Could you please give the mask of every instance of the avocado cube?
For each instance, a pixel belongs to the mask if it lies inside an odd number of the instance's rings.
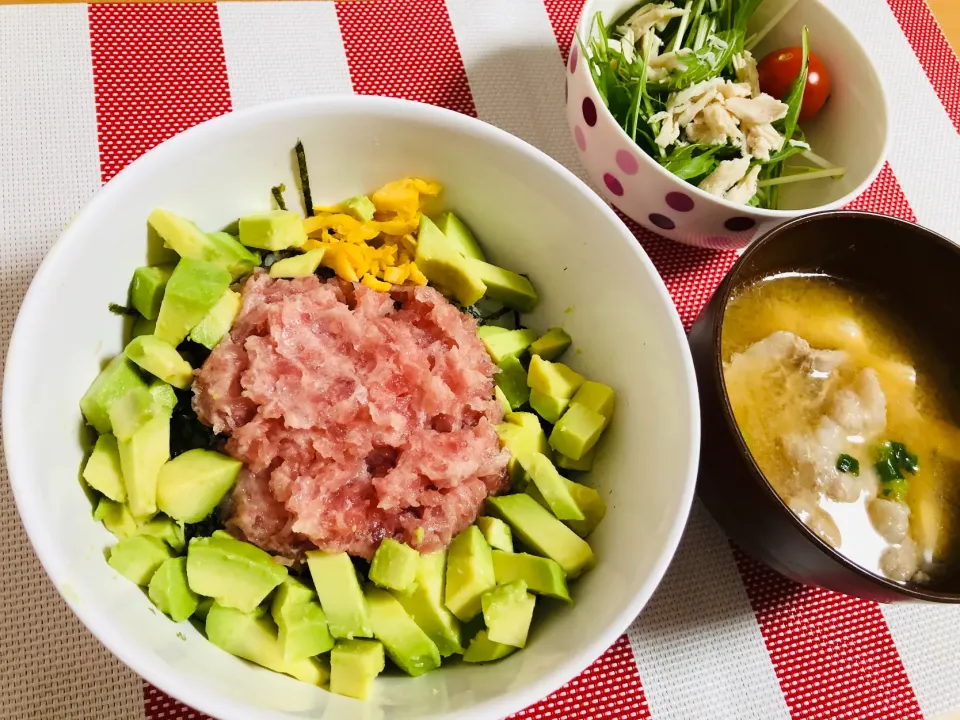
[[[527,382],[527,373],[517,356],[508,354],[499,364],[499,371],[494,377],[497,388],[502,392],[509,405],[508,411],[518,409],[528,402],[530,397],[530,392]]]
[[[116,437],[120,441],[128,440],[141,428],[152,419],[163,414],[163,410],[156,402],[152,393],[147,388],[135,388],[129,392],[112,405],[108,414]]]
[[[176,348],[152,335],[144,335],[133,339],[124,350],[124,354],[144,370],[163,381],[182,390],[189,387],[193,379],[193,369],[188,362],[181,357]]]
[[[346,553],[327,553],[318,550],[306,552],[308,566],[322,607],[326,616],[330,632],[335,638],[373,637],[367,605],[351,559]]]
[[[535,354],[531,359],[528,371],[528,383],[531,389],[536,390],[546,395],[563,399],[570,399],[577,390],[584,383],[584,378],[564,364],[550,362]]]
[[[364,701],[369,695],[375,678],[383,671],[385,664],[384,647],[380,642],[372,640],[338,640],[331,653],[330,662],[330,692]]]
[[[290,661],[285,660],[275,625],[270,617],[260,613],[246,613],[236,609],[223,606],[216,601],[208,610],[205,621],[206,634],[210,642],[231,654],[271,670],[289,675],[309,684],[320,686],[328,681],[330,674],[322,662],[315,658],[308,658]]]
[[[445,573],[447,562],[447,551],[443,550],[419,556],[415,589],[408,595],[397,593],[395,596],[407,612],[434,643],[443,658],[462,653],[460,624],[456,617],[446,608],[443,602]]]
[[[137,317],[134,322],[131,332],[130,340],[131,340],[144,335],[151,335],[155,332],[156,324],[156,320],[149,320],[143,317]]]
[[[504,658],[517,650],[516,646],[493,642],[489,639],[487,630],[481,630],[472,640],[463,657],[464,662],[477,663],[490,662]]]
[[[176,557],[164,561],[155,572],[149,583],[148,594],[152,602],[175,622],[180,622],[190,617],[196,610],[198,603],[198,596],[188,587],[186,572],[186,558]]]
[[[468,270],[482,281],[486,286],[485,297],[521,312],[531,312],[538,302],[538,296],[531,282],[525,277],[519,274],[477,259],[464,258]]]
[[[398,542],[391,538],[384,538],[377,550],[372,561],[368,579],[380,587],[406,594],[410,593],[414,589],[418,564],[419,553],[408,545]]]
[[[153,418],[146,423],[127,440],[118,439],[118,446],[128,505],[133,516],[139,520],[149,518],[157,512],[156,500],[157,480],[161,467],[170,457],[170,416],[163,414]]]
[[[230,274],[222,268],[209,262],[184,258],[176,266],[168,283],[158,317],[154,336],[176,348],[204,318],[220,299],[226,291],[231,280]]]
[[[157,502],[159,509],[176,520],[185,523],[196,523],[208,516],[233,486],[242,467],[241,461],[214,451],[202,449],[191,449],[164,464],[159,473],[157,484]]]
[[[157,569],[168,559],[173,557],[173,552],[163,541],[155,537],[140,535],[134,535],[121,539],[112,549],[107,563],[119,573],[136,584],[142,586],[147,586]]]
[[[560,520],[585,520],[584,514],[577,505],[565,482],[566,479],[561,476],[551,461],[541,453],[535,453],[520,462],[525,463],[525,467],[537,489],[546,501],[551,512]]]
[[[502,333],[509,332],[509,329],[504,327],[492,325],[480,325],[477,329],[478,336],[481,340],[490,336]]]
[[[80,401],[80,408],[88,423],[101,434],[111,433],[113,429],[109,417],[109,410],[113,404],[132,390],[139,388],[146,388],[146,384],[136,369],[136,366],[122,354],[113,358],[97,376]]]
[[[603,416],[607,425],[612,418],[615,405],[615,394],[611,386],[592,381],[585,381],[577,391],[570,403],[576,403],[584,406]]]
[[[462,305],[469,306],[477,302],[486,293],[486,286],[467,266],[464,258],[430,219],[424,215],[421,219],[418,233],[415,263],[429,281],[437,285],[445,295],[451,296]]]
[[[382,643],[387,654],[397,666],[409,675],[415,677],[438,668],[442,660],[437,647],[406,611],[398,600],[387,591],[368,585],[365,595],[369,611],[370,622],[376,638]]]
[[[523,494],[487,498],[492,513],[504,520],[510,525],[515,537],[537,553],[554,560],[559,564],[569,578],[574,579],[594,566],[595,558],[590,546],[581,538],[528,495]]]
[[[536,331],[529,329],[518,329],[490,335],[481,339],[493,362],[500,366],[508,356],[519,356],[537,337]]]
[[[478,526],[471,525],[457,535],[449,545],[444,601],[446,606],[460,621],[467,622],[480,614],[482,610],[480,599],[482,593],[496,584],[493,570],[491,550]]]
[[[556,456],[555,463],[558,468],[568,470],[584,472],[592,470],[596,452],[596,445],[591,450],[586,453],[579,459],[575,460],[558,453]]]
[[[269,276],[275,278],[288,278],[307,277],[314,274],[319,267],[326,249],[321,247],[309,251],[305,253],[276,261],[269,269]]]
[[[578,460],[593,448],[600,436],[606,424],[606,420],[603,416],[587,407],[573,402],[553,428],[548,441],[551,447],[558,452],[574,460]]]
[[[349,198],[339,204],[343,212],[350,215],[362,223],[368,222],[374,219],[376,208],[369,196],[361,195]]]
[[[527,585],[522,579],[503,585],[499,585],[483,594],[481,599],[485,623],[487,627],[487,636],[490,641],[522,648],[525,646],[535,606],[535,597],[527,592]]]
[[[187,555],[187,574],[190,587],[197,594],[215,598],[218,604],[226,608],[234,608],[243,612],[252,612],[287,576],[287,568],[275,562],[269,554],[251,544],[221,535],[210,537],[195,537],[190,542]]]
[[[249,273],[261,263],[259,255],[242,246],[234,237],[224,232],[204,233],[192,222],[165,209],[156,209],[148,216],[148,223],[157,233],[164,243],[175,251],[181,258],[207,261],[226,269],[234,280]]]
[[[136,534],[148,535],[153,536],[165,541],[177,553],[182,552],[186,546],[184,530],[182,526],[165,515],[156,515],[148,521],[139,524],[136,528]]]
[[[530,592],[558,599],[569,603],[571,600],[567,586],[566,576],[559,564],[551,559],[523,553],[508,553],[498,550],[493,550],[493,558],[496,581],[500,586],[522,579]]]
[[[531,344],[530,349],[531,355],[537,355],[545,360],[552,361],[559,357],[571,346],[572,339],[562,328],[556,327],[549,329],[546,333]]]
[[[506,422],[517,425],[532,432],[542,432],[542,427],[539,418],[535,414],[527,412],[512,412],[505,417]],[[546,448],[546,439],[544,438],[543,446]],[[546,454],[547,450],[541,450]]]
[[[138,529],[136,521],[130,512],[128,506],[124,503],[115,502],[104,497],[99,500],[93,515],[94,520],[101,521],[106,529],[114,535],[118,540],[136,534]]]
[[[606,515],[606,505],[596,490],[583,484],[577,483],[564,478],[568,490],[584,516],[583,520],[570,519],[565,523],[581,537],[586,538],[593,532]]]
[[[126,500],[126,493],[121,470],[119,451],[116,437],[111,434],[105,434],[99,436],[92,452],[83,470],[82,476],[89,486],[101,493],[111,500],[122,503]]]
[[[242,305],[242,298],[240,294],[228,288],[210,311],[190,333],[190,339],[212,350],[223,337],[227,335],[240,312]]]
[[[156,319],[165,289],[173,269],[173,265],[164,265],[160,266],[145,266],[135,269],[128,292],[129,302],[144,318],[151,320]]]
[[[497,518],[482,516],[477,518],[476,524],[480,529],[491,548],[513,553],[513,545],[512,534],[508,525],[501,520]]]
[[[452,212],[445,212],[436,221],[437,226],[459,253],[466,258],[471,258],[481,261],[485,261],[485,257],[475,237],[469,228]]]
[[[232,279],[236,280],[251,273],[256,267],[260,266],[262,259],[259,252],[244,247],[235,236],[225,232],[219,231],[207,233],[207,237],[212,246],[212,250],[216,254],[212,257],[198,259],[204,259],[224,267],[231,275]]]
[[[499,386],[495,386],[494,392],[496,400],[500,406],[504,414],[508,413],[512,411],[511,404]]]
[[[302,219],[297,213],[286,210],[272,210],[243,216],[239,220],[239,241],[242,245],[270,251],[276,251],[303,246],[307,239]]]
[[[330,634],[325,616],[314,592],[300,581],[288,576],[275,592],[271,605],[271,614],[278,627],[278,639],[283,649],[285,660],[291,661],[316,656],[332,649],[335,642]]]
[[[554,424],[558,421],[570,403],[570,399],[558,398],[547,395],[537,390],[530,390],[530,394],[529,401],[532,409],[549,423]]]

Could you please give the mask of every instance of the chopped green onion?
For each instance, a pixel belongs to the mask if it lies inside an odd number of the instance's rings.
[[[903,443],[897,442],[891,442],[890,445],[893,456],[901,469],[915,475],[919,468],[918,456],[909,452]]]
[[[847,454],[840,454],[837,460],[836,469],[841,472],[858,476],[860,468],[859,460],[854,457]]]
[[[899,479],[882,484],[880,492],[880,497],[895,502],[905,502],[909,488],[906,480]]]
[[[312,198],[310,190],[306,159],[305,158],[305,153],[302,141],[298,140],[295,146],[295,150],[305,207],[305,215],[310,218],[314,215]]]

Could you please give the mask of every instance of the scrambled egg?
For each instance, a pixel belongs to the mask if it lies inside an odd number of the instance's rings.
[[[370,196],[375,212],[372,219],[364,220],[349,212],[344,203],[330,207],[314,207],[314,216],[303,220],[308,239],[303,251],[324,248],[321,264],[331,269],[342,279],[353,282],[361,282],[374,290],[388,291],[391,286],[406,283],[425,285],[427,280],[414,261],[416,250],[416,234],[423,214],[422,207],[425,198],[438,196],[442,188],[438,183],[415,178],[405,178],[385,185]]]

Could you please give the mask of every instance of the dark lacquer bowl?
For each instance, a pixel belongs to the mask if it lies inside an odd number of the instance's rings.
[[[835,211],[809,215],[783,224],[749,246],[730,271],[696,321],[689,335],[699,387],[702,419],[702,443],[698,491],[707,508],[731,538],[747,552],[793,580],[877,601],[922,600],[960,604],[960,572],[954,570],[929,585],[900,584],[875,574],[853,563],[821,540],[792,513],[764,477],[747,448],[735,421],[722,376],[721,329],[727,302],[736,291],[760,279],[782,272],[819,272],[881,295],[888,306],[915,329],[950,368],[960,368],[960,314],[955,309],[960,290],[960,248],[936,233],[902,220],[868,213]]]

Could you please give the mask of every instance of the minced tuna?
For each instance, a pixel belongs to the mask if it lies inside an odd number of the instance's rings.
[[[211,354],[196,376],[194,406],[200,419],[228,436],[227,451],[246,465],[233,493],[228,528],[260,547],[293,559],[312,547],[370,558],[385,536],[428,552],[446,546],[454,535],[475,520],[487,496],[507,489],[506,456],[493,429],[504,417],[493,395],[495,368],[477,336],[476,322],[430,287],[395,287],[389,294],[335,279],[324,282],[315,276],[278,281],[259,271],[244,285],[242,310],[230,333]]]

